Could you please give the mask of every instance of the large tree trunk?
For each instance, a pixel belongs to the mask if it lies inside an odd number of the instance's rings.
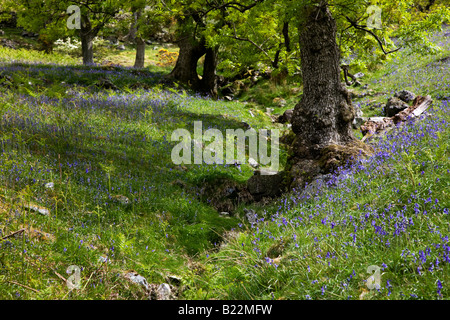
[[[301,186],[316,175],[329,172],[335,169],[362,149],[367,149],[354,138],[352,130],[352,121],[355,115],[348,91],[340,80],[340,55],[336,40],[336,24],[326,5],[322,3],[318,6],[308,5],[304,12],[305,18],[300,28],[301,65],[303,81],[303,94],[301,100],[295,107],[292,119],[292,128],[296,136],[293,146],[293,156],[290,160],[291,173],[295,181],[293,186]]]
[[[198,40],[191,36],[187,36],[178,41],[178,45],[180,49],[178,58],[176,64],[174,68],[169,75],[169,77],[176,80],[190,85],[195,88],[198,88],[200,79],[197,73],[197,65],[198,61],[206,52],[205,42],[204,39]]]
[[[181,31],[180,39],[177,43],[180,49],[178,58],[174,68],[168,77],[180,82],[185,83],[198,92],[209,94],[213,97],[217,97],[217,79],[216,70],[218,62],[218,47],[211,48],[207,48],[205,39],[202,35],[199,39],[195,37],[196,31],[195,24],[200,28],[204,28],[205,26],[200,18],[197,14],[192,14],[192,19],[180,20]],[[201,80],[197,72],[197,68],[198,60],[205,55],[203,72]]]

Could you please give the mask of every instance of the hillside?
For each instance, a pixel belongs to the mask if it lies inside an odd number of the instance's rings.
[[[182,128],[193,131],[194,121],[202,121],[203,128],[230,129],[244,128],[290,130],[287,125],[272,122],[263,99],[254,96],[269,93],[256,87],[246,92],[246,101],[211,100],[177,87],[165,87],[158,81],[166,71],[162,68],[138,70],[114,65],[84,67],[69,56],[43,54],[23,49],[17,50],[0,47],[0,173],[0,299],[138,299],[157,298],[161,283],[169,283],[173,299],[448,299],[450,293],[449,188],[450,37],[447,29],[433,38],[445,49],[437,56],[418,56],[401,50],[376,71],[367,74],[360,80],[368,87],[355,89],[353,102],[360,106],[365,116],[382,116],[382,107],[395,92],[408,89],[418,95],[431,95],[434,104],[422,117],[371,141],[375,154],[335,173],[326,184],[305,193],[299,190],[267,203],[240,203],[229,216],[220,215],[214,192],[220,192],[220,184],[238,189],[253,173],[252,166],[194,164],[183,166],[172,164],[172,131]],[[70,291],[65,281],[72,276],[67,271],[72,264],[79,267],[81,287]],[[370,289],[367,285],[370,265],[380,269],[380,289]],[[273,111],[279,113],[294,106],[298,91],[285,96],[288,104]],[[293,83],[273,87],[274,97],[299,86]],[[250,223],[244,213],[253,210],[258,222]],[[130,280],[136,273],[146,279],[137,284]],[[281,164],[285,163],[288,150],[282,149]]]

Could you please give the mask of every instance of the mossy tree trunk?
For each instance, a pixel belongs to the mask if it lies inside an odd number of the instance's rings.
[[[301,20],[299,41],[301,53],[301,67],[303,79],[303,94],[300,101],[295,107],[292,119],[292,128],[296,136],[293,146],[291,159],[289,161],[296,186],[302,185],[316,175],[328,172],[335,168],[358,150],[367,149],[356,140],[352,131],[352,124],[355,114],[348,91],[340,80],[340,54],[336,39],[336,24],[326,4],[321,3],[317,5],[308,5],[303,12],[304,16]]]

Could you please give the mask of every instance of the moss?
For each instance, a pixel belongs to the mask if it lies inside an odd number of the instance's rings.
[[[319,161],[319,166],[326,172],[331,172],[335,170],[339,167],[348,165],[357,160],[360,156],[366,157],[371,155],[374,151],[372,147],[363,143],[358,140],[354,140],[344,145],[332,144],[322,149],[321,154]]]

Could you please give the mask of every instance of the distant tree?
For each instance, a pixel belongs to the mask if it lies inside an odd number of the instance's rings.
[[[83,64],[89,65],[94,63],[93,56],[93,40],[104,26],[115,17],[122,5],[122,0],[111,0],[107,1],[97,0],[70,0],[66,1],[60,0],[6,0],[9,4],[18,14],[18,25],[23,27],[30,31],[36,32],[40,34],[40,40],[44,44],[47,51],[51,51],[52,45],[55,40],[59,38],[75,34],[80,37],[82,45],[82,52]],[[67,19],[71,16],[66,11],[71,4],[80,7],[80,29],[69,29],[67,26]]]
[[[170,23],[170,12],[162,5],[161,1],[153,0],[136,0],[127,2],[128,9],[132,14],[129,15],[130,19],[126,20],[130,25],[129,34],[126,36],[127,40],[136,44],[136,55],[134,67],[137,68],[143,68],[145,60],[145,37],[152,35],[159,31]]]
[[[191,85],[195,90],[217,96],[217,77],[216,73],[218,62],[219,49],[221,44],[216,38],[220,31],[226,24],[226,18],[232,11],[236,11],[242,14],[264,0],[246,0],[237,2],[232,0],[218,1],[199,0],[191,1],[177,1],[173,0],[164,2],[166,8],[172,12],[177,22],[176,42],[180,49],[176,65],[168,77]],[[200,78],[197,72],[197,66],[199,59],[204,56],[204,61],[202,77]]]

